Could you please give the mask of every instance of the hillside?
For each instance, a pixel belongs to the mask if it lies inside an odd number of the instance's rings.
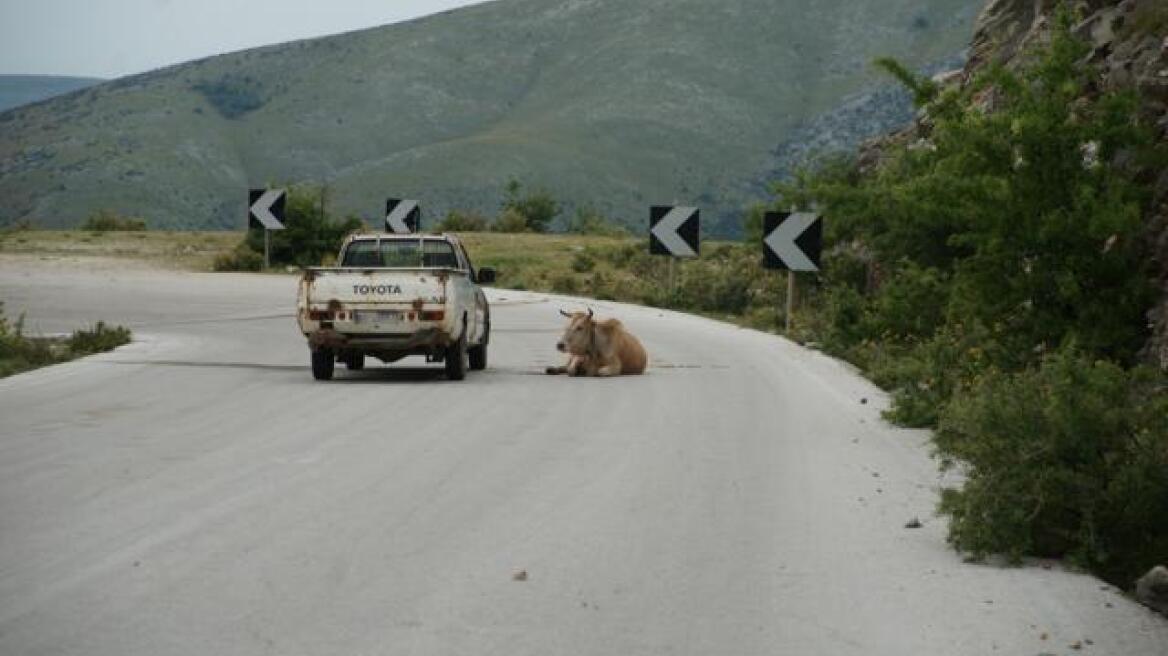
[[[939,0],[924,10],[916,0],[883,0],[867,3],[736,0],[713,4],[696,0],[501,0],[395,25],[224,55],[123,79],[0,115],[0,225],[25,221],[42,226],[72,226],[100,206],[146,217],[156,227],[215,228],[241,226],[246,186],[328,181],[336,209],[374,219],[389,194],[423,198],[431,219],[450,207],[496,210],[502,185],[512,176],[572,203],[586,202],[639,226],[647,204],[674,200],[697,203],[728,232],[743,205],[759,197],[759,183],[779,167],[775,150],[790,151],[789,138],[844,104],[865,107],[863,99],[887,84],[869,64],[878,55],[893,55],[921,68],[954,58],[967,43],[977,6],[965,0]],[[871,135],[907,119],[907,104],[856,112],[846,134]]]
[[[0,112],[24,105],[37,102],[56,96],[92,86],[103,81],[97,78],[40,75],[22,75],[0,74]]]

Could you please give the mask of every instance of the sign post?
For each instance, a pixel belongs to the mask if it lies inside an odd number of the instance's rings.
[[[667,270],[669,295],[673,296],[675,281],[675,259],[698,257],[700,249],[700,210],[694,207],[674,206],[651,206],[649,227],[650,239],[649,250],[651,255],[661,255],[670,257]]]
[[[764,267],[768,269],[788,270],[785,321],[785,332],[790,333],[796,301],[797,286],[796,271],[819,271],[822,246],[822,219],[815,213],[767,212],[764,217]]]
[[[251,189],[249,193],[249,221],[260,223],[264,230],[264,263],[265,269],[270,268],[270,231],[284,229],[284,216],[286,193],[284,189]]]
[[[792,327],[792,319],[796,302],[795,298],[797,286],[796,285],[796,274],[793,270],[788,270],[787,283],[786,305],[785,318],[785,333],[790,334]]]

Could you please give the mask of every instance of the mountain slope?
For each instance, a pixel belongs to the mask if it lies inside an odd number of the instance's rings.
[[[0,192],[8,201],[0,210],[0,224],[24,220],[47,226],[73,225],[100,206],[145,216],[156,227],[224,227],[241,225],[246,186],[302,181],[329,182],[335,209],[375,219],[387,195],[420,197],[430,218],[450,207],[493,209],[509,176],[545,188],[572,204],[585,202],[640,225],[646,204],[675,200],[696,203],[725,222],[758,192],[752,183],[775,167],[772,150],[806,122],[881,82],[868,63],[876,55],[895,55],[917,66],[951,57],[967,39],[976,8],[964,0],[940,0],[924,11],[915,0],[856,3],[835,0],[809,5],[788,0],[636,0],[500,0],[397,25],[224,55],[125,79],[0,115]]]
[[[13,108],[92,86],[101,82],[98,78],[40,75],[22,75],[0,74],[0,112]]]

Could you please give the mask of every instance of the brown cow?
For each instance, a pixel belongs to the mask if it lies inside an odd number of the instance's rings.
[[[587,312],[561,313],[570,319],[563,336],[557,344],[558,351],[569,353],[570,359],[565,367],[550,367],[545,371],[549,374],[566,374],[574,376],[598,376],[602,377],[641,374],[647,367],[647,354],[639,340],[625,329],[619,320],[613,319],[594,321],[592,309]]]

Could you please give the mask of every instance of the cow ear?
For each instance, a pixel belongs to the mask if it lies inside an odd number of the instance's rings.
[[[565,311],[561,309],[559,311],[562,316],[566,317],[571,319],[572,315]]]
[[[592,319],[594,315],[593,311],[589,306],[588,311],[588,317],[590,320]]]

